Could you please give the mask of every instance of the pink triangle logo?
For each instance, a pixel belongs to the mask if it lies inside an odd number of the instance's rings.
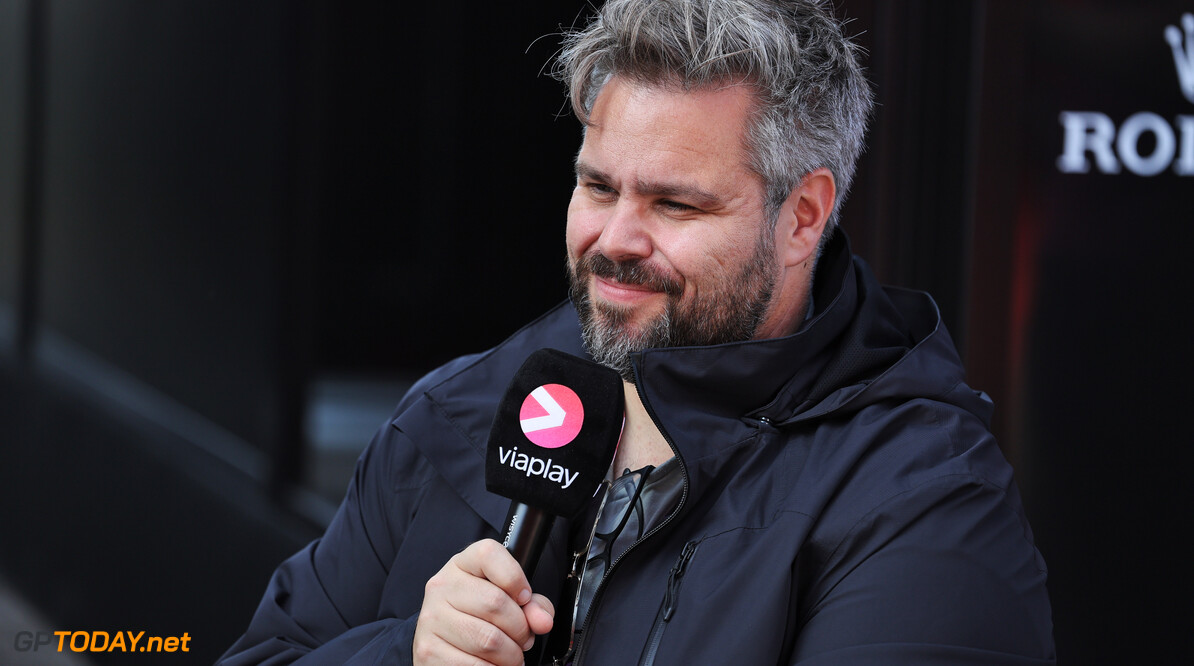
[[[531,442],[543,448],[559,448],[573,441],[580,432],[584,417],[583,405],[576,393],[566,386],[559,384],[548,384],[535,389],[524,399],[519,416],[521,429]]]

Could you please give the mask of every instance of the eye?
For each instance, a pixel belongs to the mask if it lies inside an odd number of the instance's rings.
[[[615,189],[605,184],[598,182],[583,183],[583,185],[589,193],[592,198],[599,201],[609,201],[615,199],[618,193]]]
[[[696,207],[676,201],[664,199],[666,200],[660,200],[659,205],[671,212],[678,213],[685,213],[694,212],[698,210]]]

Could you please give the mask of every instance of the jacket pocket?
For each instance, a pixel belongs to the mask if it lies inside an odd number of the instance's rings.
[[[639,661],[639,666],[653,666],[658,648],[663,636],[664,631],[674,614],[678,605],[680,587],[688,565],[697,549],[700,541],[691,541],[686,543],[679,558],[670,571],[664,598],[653,624]]]

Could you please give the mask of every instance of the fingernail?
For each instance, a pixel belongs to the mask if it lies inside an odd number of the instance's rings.
[[[525,652],[530,650],[534,645],[535,640],[533,636],[522,646],[522,650]]]
[[[518,595],[517,601],[520,606],[524,605],[530,601],[532,597],[532,592],[528,589],[524,588]]]

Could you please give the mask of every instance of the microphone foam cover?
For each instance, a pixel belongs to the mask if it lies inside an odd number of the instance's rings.
[[[542,349],[531,354],[513,378],[497,410],[488,441],[486,468],[486,486],[489,491],[562,517],[571,517],[579,513],[596,492],[612,461],[620,435],[624,418],[623,385],[619,373],[599,364],[552,349]]]

